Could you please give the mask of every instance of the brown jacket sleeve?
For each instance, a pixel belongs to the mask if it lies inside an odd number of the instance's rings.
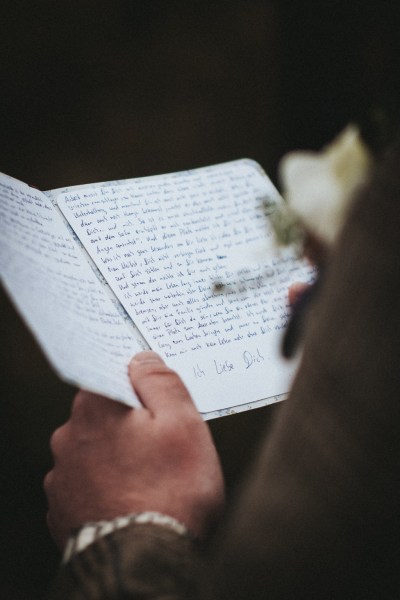
[[[400,598],[400,257],[400,147],[395,149],[378,169],[370,185],[360,194],[330,265],[307,332],[302,363],[289,400],[282,405],[272,433],[266,441],[247,481],[243,483],[235,505],[216,543],[214,580],[221,599],[334,599]]]
[[[63,569],[56,587],[67,598],[196,598],[200,589],[203,598],[249,600],[376,599],[399,598],[400,466],[400,151],[398,147],[377,171],[370,186],[360,195],[331,263],[309,324],[301,366],[289,400],[283,403],[273,428],[217,535],[204,572],[198,555],[189,540],[146,526],[141,530],[121,530],[90,547]]]
[[[67,564],[61,567],[48,596],[53,600],[117,600],[140,599],[185,600],[199,597],[198,587],[202,579],[199,571],[202,565],[195,542],[187,536],[182,536],[167,528],[150,524],[132,524],[127,527],[116,531],[102,538],[74,556]]]

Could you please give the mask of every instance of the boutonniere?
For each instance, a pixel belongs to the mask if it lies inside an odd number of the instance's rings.
[[[319,274],[313,286],[305,288],[304,294],[300,294],[292,308],[292,316],[287,329],[283,344],[283,354],[291,357],[297,345],[310,301],[315,295],[316,290],[320,287],[321,279],[327,257],[342,228],[356,192],[367,181],[373,162],[372,155],[363,140],[357,127],[350,124],[341,134],[319,152],[295,151],[284,156],[279,165],[279,175],[284,202],[271,214],[271,221],[279,244],[295,243],[303,254],[317,266]]]
[[[329,247],[334,243],[343,225],[355,193],[367,180],[373,161],[372,156],[355,125],[350,125],[328,145],[319,152],[303,151],[293,151],[283,157],[279,166],[279,177],[284,201],[282,207],[275,212],[273,218],[273,225],[279,241],[303,241],[307,235],[313,236],[323,244]]]

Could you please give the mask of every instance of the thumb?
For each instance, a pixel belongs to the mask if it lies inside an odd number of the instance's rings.
[[[169,368],[157,353],[150,351],[141,352],[134,356],[129,365],[129,374],[131,382],[144,407],[154,414],[168,411],[168,412],[191,409],[197,412],[195,406],[187,389],[176,372]]]

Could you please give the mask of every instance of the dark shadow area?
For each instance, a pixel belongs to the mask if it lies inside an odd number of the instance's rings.
[[[399,22],[397,2],[369,8],[353,2],[310,3],[236,0],[209,2],[105,0],[18,2],[7,0],[2,5],[2,34],[0,44],[0,170],[42,189],[180,170],[245,157],[257,159],[275,181],[278,160],[285,151],[299,147],[318,149],[352,119],[366,120],[382,106],[397,109],[400,58],[394,51]],[[2,571],[0,590],[1,598],[20,599],[41,597],[60,560],[45,526],[46,505],[41,482],[51,462],[48,444],[50,433],[67,418],[74,390],[58,380],[8,300],[1,295],[2,350],[1,459]],[[259,439],[279,406],[275,406],[211,422],[211,427],[226,472],[229,491],[234,487],[247,465]]]

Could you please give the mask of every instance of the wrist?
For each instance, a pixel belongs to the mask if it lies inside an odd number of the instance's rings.
[[[144,511],[146,512],[133,513],[115,518],[111,520],[105,520],[85,523],[77,530],[72,533],[67,541],[63,554],[62,562],[66,563],[76,554],[81,552],[101,538],[119,529],[121,529],[133,524],[143,525],[144,524],[151,524],[170,529],[179,535],[193,538],[194,537],[184,524],[174,518],[167,515],[151,511]]]

